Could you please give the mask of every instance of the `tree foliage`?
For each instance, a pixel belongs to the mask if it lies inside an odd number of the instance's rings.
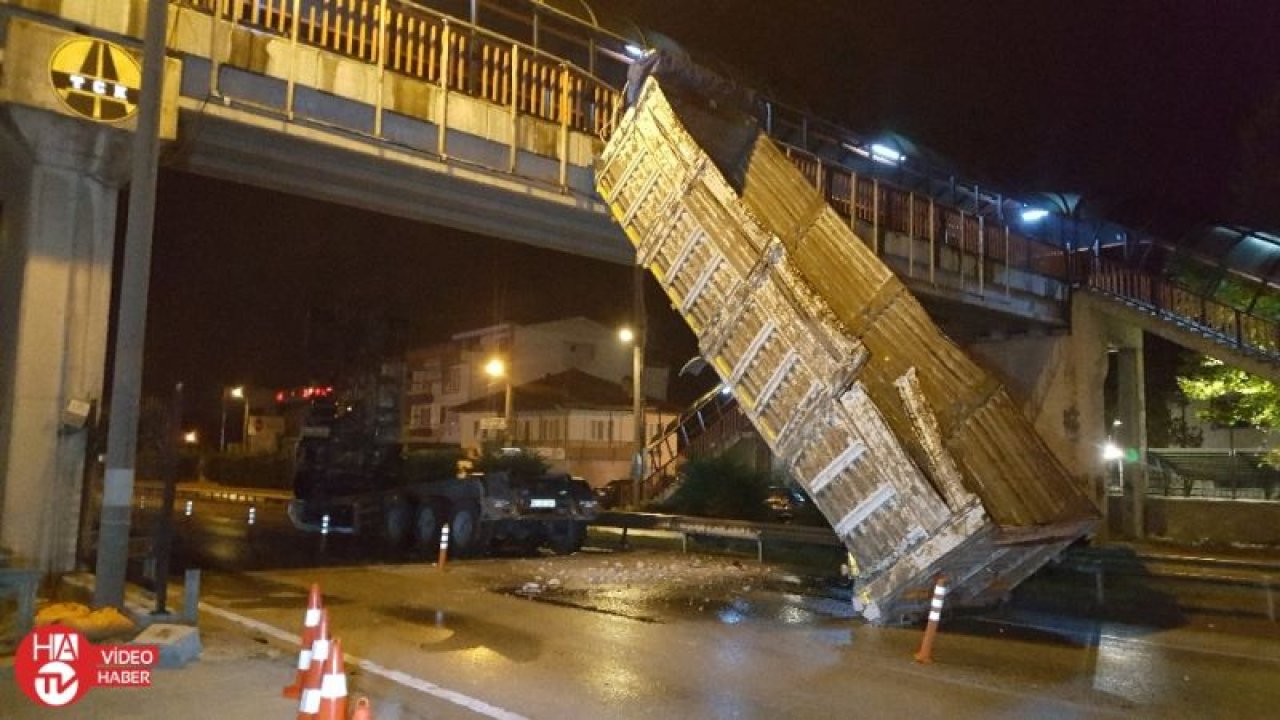
[[[1280,390],[1274,383],[1229,366],[1213,358],[1202,357],[1197,365],[1178,377],[1179,389],[1190,399],[1205,402],[1205,407],[1198,412],[1201,419],[1214,425],[1225,428],[1248,426],[1268,429],[1280,426]]]
[[[767,519],[768,509],[765,503],[770,481],[769,473],[756,471],[728,456],[692,459],[681,469],[685,479],[667,505],[669,509],[681,514],[757,521]]]

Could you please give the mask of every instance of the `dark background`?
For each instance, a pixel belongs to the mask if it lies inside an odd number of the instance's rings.
[[[972,180],[1008,193],[1079,192],[1087,212],[1172,237],[1203,221],[1245,221],[1267,225],[1273,195],[1259,194],[1277,170],[1280,105],[1280,1],[928,2],[665,0],[596,0],[594,7],[661,31],[695,54],[735,67],[741,78],[794,106],[805,107],[862,133],[898,132],[950,158]],[[161,173],[145,367],[146,390],[158,394],[179,379],[187,383],[189,414],[210,430],[217,422],[219,388],[237,384],[280,387],[327,379],[343,358],[385,344],[435,342],[456,331],[502,321],[531,322],[580,313],[611,325],[625,322],[630,308],[631,269],[174,172]],[[650,281],[651,359],[677,368],[696,351],[693,339]]]

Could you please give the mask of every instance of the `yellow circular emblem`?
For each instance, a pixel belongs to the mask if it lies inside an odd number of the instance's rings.
[[[49,63],[50,79],[55,93],[66,107],[74,113],[91,120],[110,123],[128,119],[136,112],[141,82],[141,69],[133,55],[123,48],[108,42],[92,38],[75,38],[62,43],[54,50]]]

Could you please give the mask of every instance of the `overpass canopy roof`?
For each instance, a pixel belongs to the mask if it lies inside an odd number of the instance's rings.
[[[1280,236],[1259,230],[1238,226],[1215,225],[1200,228],[1183,237],[1178,243],[1178,250],[1190,255],[1199,261],[1248,278],[1273,288],[1280,288]]]

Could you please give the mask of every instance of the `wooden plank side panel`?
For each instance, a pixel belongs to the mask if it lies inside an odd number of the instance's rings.
[[[652,79],[609,143],[598,167],[598,184],[640,255],[699,338],[700,347],[721,376],[729,381],[746,414],[810,494],[860,564],[859,585],[884,609],[913,594],[941,569],[975,581],[974,588],[999,587],[1001,567],[1022,571],[1035,559],[1001,564],[1015,550],[994,544],[998,526],[976,500],[950,509],[914,456],[920,444],[895,382],[914,368],[919,397],[925,398],[940,427],[933,444],[952,453],[966,486],[999,511],[998,523],[1033,524],[1077,510],[1070,493],[1046,488],[1059,468],[1043,466],[1035,448],[1044,446],[994,383],[938,331],[890,270],[861,243],[770,141],[733,123],[705,146],[682,125],[684,107],[675,112]],[[697,132],[716,132],[716,115],[704,107],[694,123]]]

